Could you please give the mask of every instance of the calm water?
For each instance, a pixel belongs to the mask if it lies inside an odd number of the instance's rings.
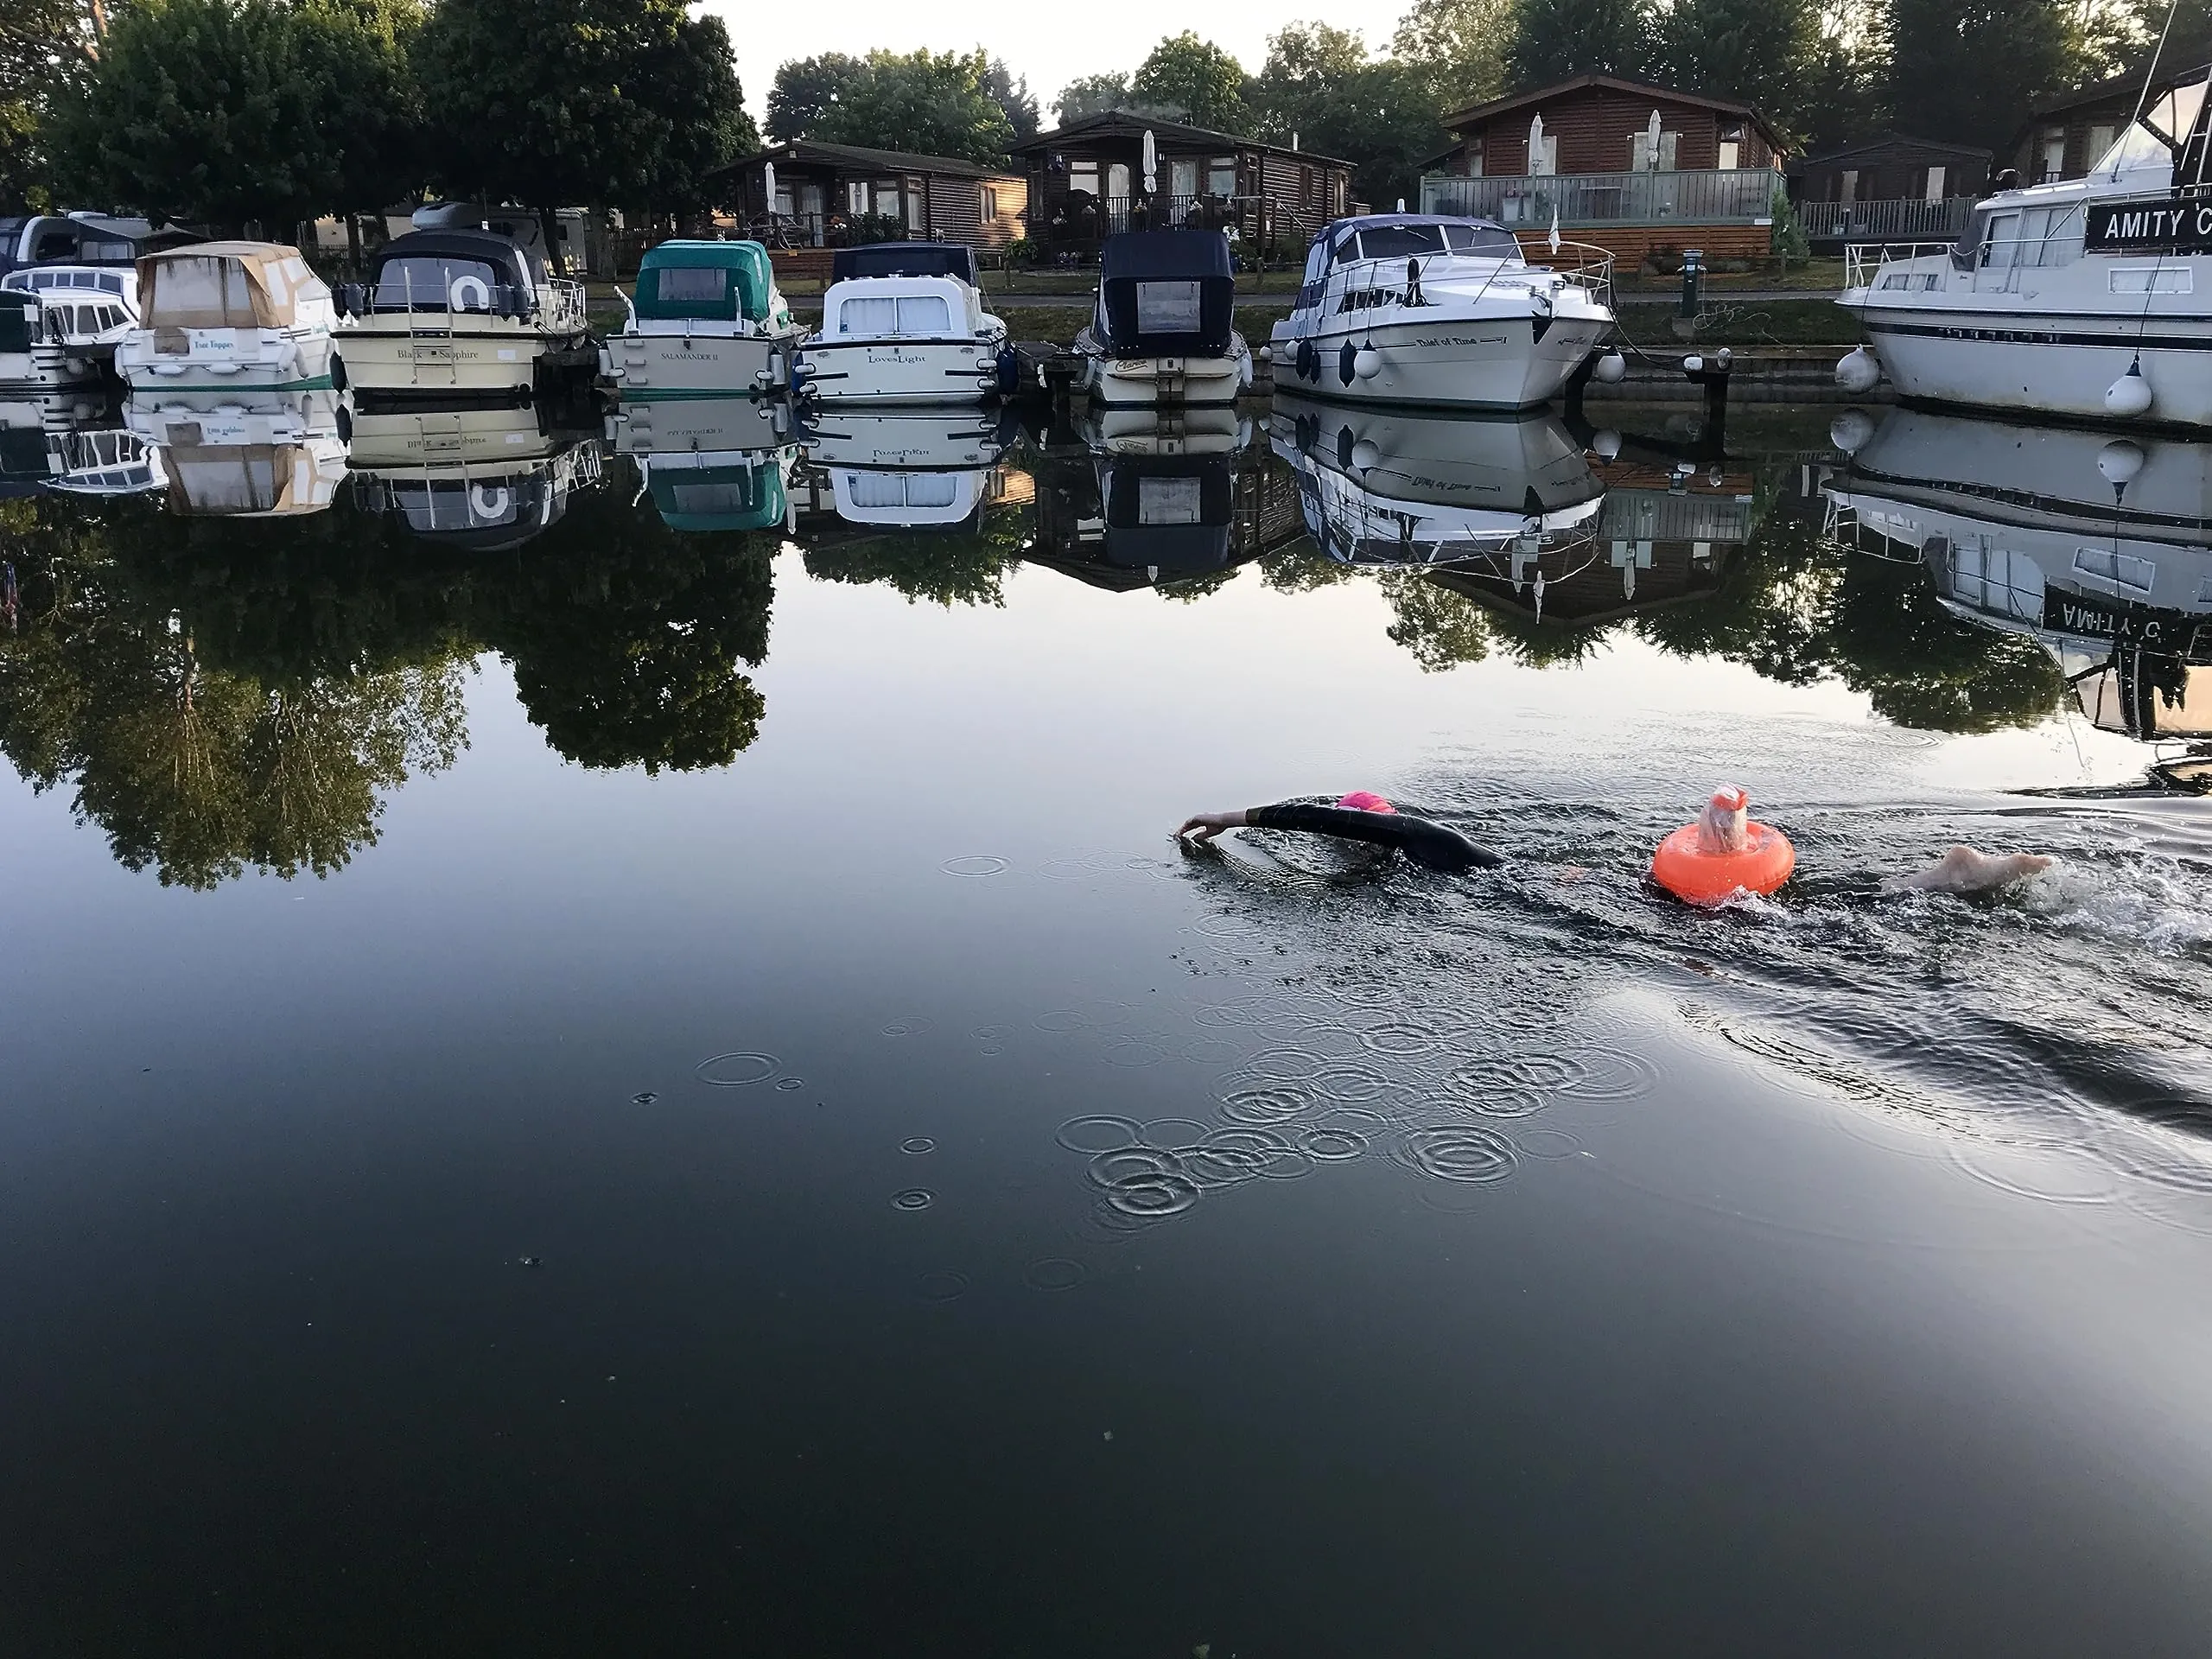
[[[36,493],[36,444],[17,443],[0,644],[9,1080],[0,1118],[0,1625],[11,1654],[1341,1654],[2202,1652],[2212,1607],[2212,1069],[2199,1033],[2212,976],[2212,842],[2199,799],[2126,788],[2212,723],[2190,658],[2212,596],[2204,451],[1895,413],[1804,425],[1738,416],[1724,452],[1679,414],[1613,406],[1614,430],[1363,417],[1287,403],[1178,435],[838,418],[788,435],[747,404],[543,432],[530,412],[350,420],[351,441],[177,411],[141,494]],[[1376,787],[1510,852],[1505,871],[1459,880],[1254,831],[1187,858],[1167,833],[1192,810]],[[1650,845],[1729,779],[1796,839],[1801,874],[1776,902],[1693,914],[1644,885]],[[2056,870],[1995,899],[1881,896],[1877,885],[1959,841],[2057,853]]]

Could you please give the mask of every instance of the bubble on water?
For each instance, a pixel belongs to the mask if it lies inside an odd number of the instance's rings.
[[[902,1038],[923,1033],[931,1028],[931,1021],[925,1018],[916,1016],[906,1016],[891,1020],[880,1027],[881,1035],[892,1038]]]
[[[894,1207],[902,1211],[913,1211],[926,1209],[934,1203],[936,1194],[928,1189],[913,1188],[905,1190],[894,1194],[891,1201]]]
[[[913,1136],[901,1142],[899,1147],[901,1153],[911,1155],[926,1154],[935,1150],[937,1143],[928,1136]]]
[[[1512,1143],[1502,1133],[1476,1126],[1440,1123],[1408,1130],[1400,1140],[1395,1154],[1402,1164],[1419,1173],[1439,1179],[1469,1184],[1489,1184],[1507,1179],[1518,1165]]]
[[[1024,1272],[1024,1282],[1033,1288],[1049,1293],[1070,1290],[1082,1283],[1087,1276],[1087,1270],[1081,1262],[1066,1258],[1047,1257],[1032,1262]]]
[[[915,1292],[922,1300],[934,1304],[950,1303],[963,1296],[971,1288],[971,1281],[968,1274],[951,1269],[934,1269],[919,1275],[915,1281]]]
[[[750,1086],[767,1081],[780,1071],[780,1061],[774,1056],[755,1052],[734,1052],[718,1055],[700,1063],[695,1072],[703,1083],[720,1087]]]
[[[1347,1161],[1360,1157],[1369,1149],[1370,1142],[1366,1135],[1350,1128],[1313,1127],[1301,1131],[1296,1148],[1310,1158],[1321,1162]]]
[[[1134,1119],[1108,1115],[1085,1115],[1065,1121],[1055,1133],[1055,1141],[1066,1150],[1090,1155],[1116,1151],[1139,1144],[1143,1137],[1141,1126]]]
[[[632,1097],[632,1103],[640,1106],[650,1105],[657,1102],[659,1096],[655,1091],[645,1090],[634,1094]]]
[[[960,855],[946,861],[939,868],[946,874],[961,877],[979,879],[997,875],[1010,868],[1010,860],[996,855]]]
[[[1398,1057],[1419,1055],[1433,1051],[1439,1044],[1439,1034],[1429,1027],[1412,1022],[1395,1020],[1360,1029],[1357,1036],[1361,1045],[1374,1053]]]

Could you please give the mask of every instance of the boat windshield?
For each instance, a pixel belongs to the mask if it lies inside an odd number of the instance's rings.
[[[458,312],[493,312],[497,297],[513,291],[505,283],[506,275],[487,262],[449,255],[423,255],[387,259],[381,266],[373,291],[372,308],[375,311],[448,310]]]
[[[1510,232],[1489,226],[1419,224],[1367,227],[1359,232],[1359,257],[1370,260],[1391,260],[1440,254],[1446,252],[1490,258],[1518,259],[1520,248]]]
[[[2173,156],[2166,143],[2140,123],[2129,126],[2091,170],[2093,175],[2115,176],[2122,173],[2169,166]]]

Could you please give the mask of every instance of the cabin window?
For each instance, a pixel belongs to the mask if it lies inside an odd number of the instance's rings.
[[[728,271],[717,268],[664,267],[657,271],[657,298],[662,302],[721,302],[726,296]]]
[[[2075,571],[2086,576],[2147,594],[2152,588],[2157,567],[2154,562],[2107,548],[2084,547],[2078,549],[2072,563]]]
[[[242,265],[219,257],[186,257],[164,260],[156,268],[154,292],[146,311],[149,325],[158,326],[163,319],[182,315],[223,318],[222,323],[196,326],[255,327],[256,323],[247,276]]]
[[[1203,522],[1203,480],[1197,477],[1140,476],[1138,480],[1137,524],[1147,526],[1197,524]]]
[[[950,312],[947,301],[942,296],[925,295],[883,298],[848,298],[842,302],[839,315],[839,334],[847,335],[890,337],[944,335],[951,333]]]
[[[1208,163],[1208,193],[1216,196],[1230,199],[1236,194],[1236,172],[1235,156],[1214,156]]]
[[[906,182],[905,204],[906,223],[909,232],[918,236],[923,232],[925,226],[925,200],[924,181],[918,178],[909,178]]]
[[[882,180],[875,182],[873,188],[873,211],[875,215],[896,221],[901,215],[901,195],[899,183],[893,180]]]
[[[1328,261],[1328,247],[1325,241],[1317,240],[1309,250],[1303,275],[1303,281],[1309,284],[1319,282],[1326,271]]]
[[[1510,232],[1500,229],[1475,226],[1451,225],[1444,227],[1447,247],[1453,252],[1518,261],[1522,257],[1518,242]]]
[[[1743,150],[1743,129],[1737,127],[1722,130],[1719,143],[1717,165],[1722,170],[1734,170],[1740,167]]]
[[[1836,199],[1840,204],[1846,206],[1853,205],[1856,201],[1859,175],[1857,169],[1844,169],[1840,174],[1838,181],[1838,194]]]
[[[1442,227],[1432,225],[1411,225],[1367,228],[1360,233],[1362,257],[1371,260],[1402,259],[1410,257],[1438,254],[1444,251]]]
[[[1138,332],[1147,334],[1197,334],[1202,324],[1201,284],[1196,280],[1179,281],[1140,281],[1135,284]]]
[[[1093,160],[1070,162],[1068,172],[1070,191],[1085,193],[1095,197],[1100,194],[1100,178],[1098,163]]]
[[[127,262],[135,259],[136,249],[130,242],[119,240],[87,239],[80,242],[77,253],[77,257],[88,262]]]
[[[1559,139],[1557,134],[1546,134],[1539,143],[1530,147],[1529,174],[1535,176],[1554,176],[1558,172]]]
[[[1467,175],[1472,177],[1484,177],[1484,148],[1483,140],[1478,137],[1468,141],[1465,151]]]
[[[1948,171],[1945,167],[1938,165],[1927,168],[1923,200],[1930,204],[1944,200]]]
[[[979,221],[985,224],[995,223],[999,217],[1000,213],[996,189],[991,186],[986,185],[980,188]]]
[[[78,233],[73,226],[41,232],[35,240],[31,257],[35,261],[55,260],[73,256],[77,253]]]
[[[1301,204],[1311,206],[1316,203],[1316,179],[1314,169],[1309,166],[1302,166],[1300,170],[1300,200]]]
[[[1630,169],[1636,171],[1653,170],[1655,163],[1650,149],[1649,130],[1643,130],[1630,135]],[[1661,171],[1676,170],[1680,133],[1662,130],[1655,168]],[[1547,136],[1546,144],[1555,158],[1555,138]]]
[[[2056,181],[2064,176],[2066,144],[2063,129],[2044,130],[2041,138],[2042,163],[2037,182]]]
[[[848,213],[857,216],[866,216],[869,211],[869,186],[866,181],[849,181],[846,188]]]
[[[442,256],[413,256],[387,260],[379,270],[372,308],[377,311],[450,310],[460,312],[490,312],[493,298],[504,284],[505,276],[486,262]]]
[[[1198,194],[1198,162],[1194,159],[1170,161],[1170,195],[1175,198],[1188,199]]]
[[[1110,165],[1108,170],[1106,194],[1110,201],[1126,205],[1130,197],[1130,168],[1125,164],[1117,162]]]
[[[2092,124],[2088,129],[2085,158],[2092,166],[2112,149],[2116,135],[2116,129],[2112,124]]]
[[[846,474],[849,497],[855,506],[865,508],[944,508],[954,505],[960,478],[952,473],[855,472]]]
[[[2117,295],[2187,294],[2193,292],[2193,274],[2186,265],[2116,267],[2109,271],[2109,292]]]

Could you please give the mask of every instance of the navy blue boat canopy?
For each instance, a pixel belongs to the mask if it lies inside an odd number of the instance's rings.
[[[1122,233],[1107,238],[1102,248],[1102,276],[1094,326],[1106,353],[1117,357],[1218,356],[1227,353],[1233,327],[1234,276],[1226,238],[1219,232],[1172,229]]]
[[[1155,571],[1166,577],[1194,575],[1223,569],[1231,562],[1235,479],[1224,457],[1116,457],[1099,462],[1102,515],[1105,522],[1103,556],[1114,565]]]
[[[951,276],[978,286],[974,250],[960,243],[893,242],[838,249],[833,256],[833,281],[898,276]]]

